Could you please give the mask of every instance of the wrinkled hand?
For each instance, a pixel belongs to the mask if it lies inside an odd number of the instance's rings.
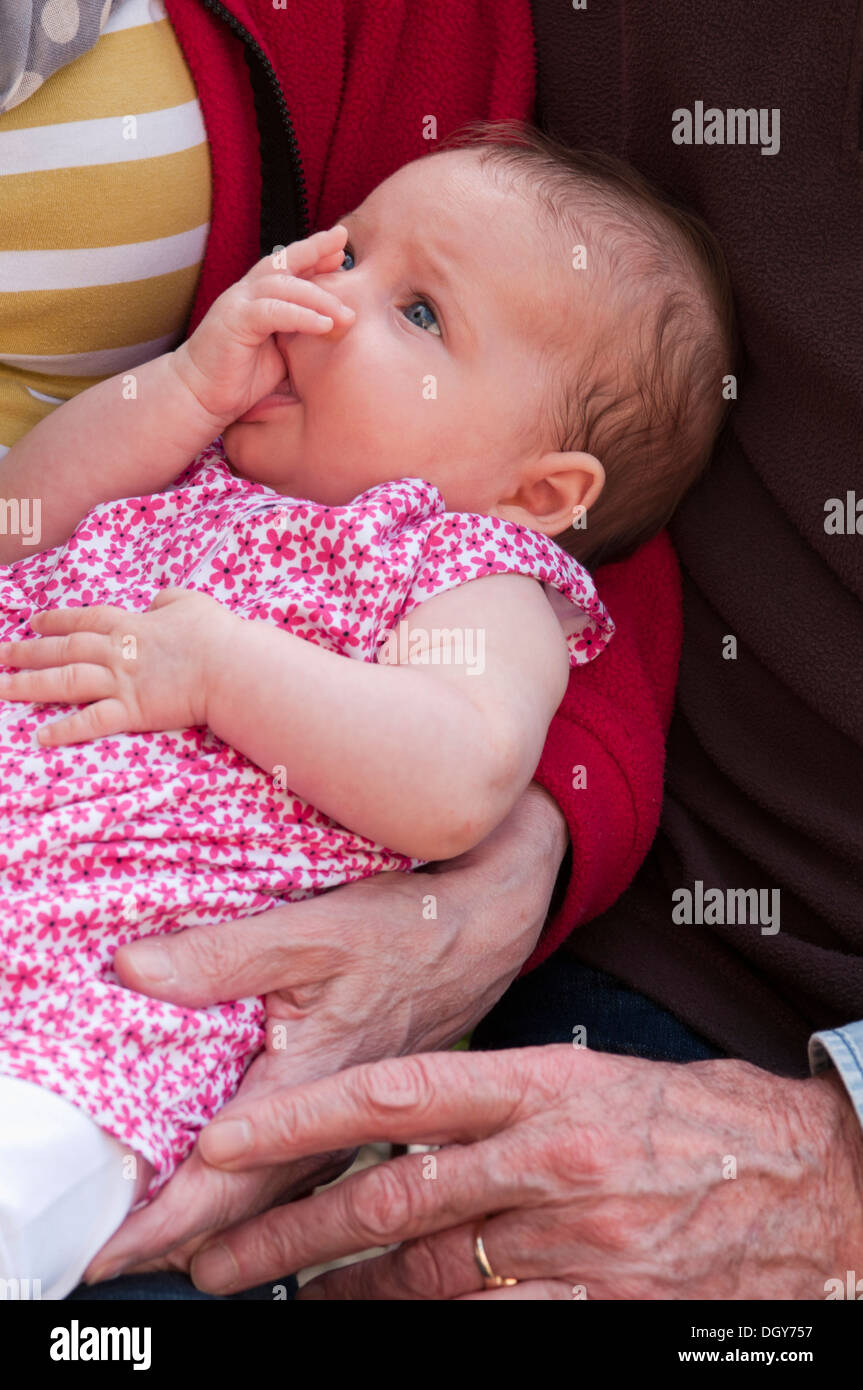
[[[304,277],[332,272],[341,264],[348,231],[340,223],[262,258],[249,272],[216,299],[197,328],[172,354],[173,367],[197,401],[214,419],[214,430],[229,424],[286,379],[286,364],[274,335],[300,332],[321,335],[331,332],[336,324],[343,328],[353,323],[356,313],[333,293]]]
[[[133,612],[109,605],[55,609],[34,614],[29,622],[40,638],[0,643],[0,664],[17,667],[15,673],[0,675],[0,699],[45,703],[81,704],[87,707],[38,730],[38,741],[45,747],[85,742],[111,734],[186,728],[206,723],[206,695],[213,665],[224,652],[228,627],[237,617],[207,595],[171,587],[158,594],[146,612]]]
[[[847,1095],[834,1073],[801,1082],[780,1078],[736,1059],[671,1065],[561,1045],[499,1052],[416,1056],[363,1066],[222,1114],[200,1136],[203,1158],[232,1170],[301,1157],[334,1146],[385,1140],[445,1145],[433,1155],[408,1155],[364,1171],[311,1197],[263,1215],[203,1248],[192,1261],[191,1276],[201,1290],[226,1294],[327,1259],[403,1241],[396,1251],[328,1273],[304,1287],[303,1298],[418,1299],[470,1298],[663,1300],[824,1298],[826,1280],[855,1267],[863,1241],[863,1139]],[[490,1213],[482,1237],[494,1274],[519,1279],[519,1285],[484,1292],[474,1256],[474,1222]]]
[[[529,956],[541,929],[566,844],[565,823],[553,799],[533,783],[509,816],[478,848],[428,873],[379,875],[242,921],[129,944],[116,953],[113,965],[125,986],[191,1008],[256,994],[266,995],[268,1048],[248,1070],[236,1098],[220,1114],[301,1081],[324,1076],[359,1061],[452,1045],[490,1009]],[[322,1181],[320,1160],[283,1161],[251,1173],[224,1173],[204,1163],[197,1148],[149,1205],[132,1215],[90,1265],[90,1279],[112,1277],[122,1269],[183,1268],[202,1239]],[[171,973],[159,979],[145,973],[153,950],[165,953],[158,965]],[[330,1157],[324,1177],[333,1177],[339,1160]]]

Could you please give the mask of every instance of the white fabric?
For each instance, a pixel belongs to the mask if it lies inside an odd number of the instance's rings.
[[[0,293],[58,291],[132,282],[186,269],[199,263],[203,258],[209,225],[205,223],[189,231],[145,241],[114,246],[81,249],[4,251],[0,257]]]
[[[136,114],[136,139],[124,138],[122,124],[113,116],[0,131],[0,166],[4,175],[31,174],[51,170],[132,162],[136,160],[160,157],[182,152],[204,142],[206,133],[198,100],[190,100],[178,105]],[[88,248],[94,261],[102,248]]]
[[[129,1150],[99,1127],[88,1115],[58,1095],[21,1079],[0,1076],[0,1278],[9,1281],[38,1280],[41,1299],[63,1299],[78,1283],[88,1263],[122,1221],[133,1203],[135,1178],[126,1175]],[[14,1286],[6,1283],[6,1297]]]

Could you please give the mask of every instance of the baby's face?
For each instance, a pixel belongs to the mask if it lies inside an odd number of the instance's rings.
[[[380,184],[355,211],[341,218],[349,233],[344,265],[332,273],[311,277],[356,310],[355,320],[324,335],[278,334],[299,402],[266,398],[223,432],[227,456],[237,473],[285,494],[341,506],[375,484],[407,476],[424,477],[440,488],[448,509],[494,514],[522,482],[526,461],[524,441],[534,427],[545,394],[539,350],[545,333],[560,326],[564,306],[580,315],[575,340],[590,344],[593,326],[590,302],[570,267],[565,244],[550,244],[526,199],[495,184],[469,151],[452,151],[411,163]]]

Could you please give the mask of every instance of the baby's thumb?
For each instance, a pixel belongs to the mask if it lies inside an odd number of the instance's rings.
[[[159,591],[150,604],[147,611],[151,611],[168,605],[177,601],[187,595],[188,591],[178,587],[169,587]]]

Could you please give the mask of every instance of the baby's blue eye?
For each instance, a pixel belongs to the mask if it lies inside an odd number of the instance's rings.
[[[423,310],[430,315],[433,331],[439,336],[441,336],[440,328],[437,322],[436,315],[426,301],[419,299],[413,301],[407,308],[405,315],[412,322],[421,327],[425,327],[429,320],[424,320],[417,316],[414,310]]]
[[[437,336],[442,336],[435,312],[425,300],[418,298],[410,302],[405,311],[408,318],[419,327],[430,327]],[[354,268],[355,258],[348,242],[343,249],[344,257],[340,270],[348,270]],[[428,320],[414,313],[415,309],[424,310],[429,316]]]

